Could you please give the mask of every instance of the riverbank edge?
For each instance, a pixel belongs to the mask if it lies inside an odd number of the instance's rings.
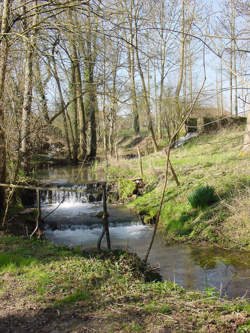
[[[109,200],[112,205],[123,205],[133,212],[143,224],[147,224],[154,227],[157,213],[157,210],[152,211],[152,205],[155,206],[155,202],[151,202],[150,205],[141,206],[140,201],[146,193],[143,193],[142,179],[139,178],[140,188],[138,192],[138,186],[137,179],[133,180],[124,178],[120,178],[117,182],[109,182],[110,195]],[[194,245],[196,246],[200,245],[209,248],[216,247],[225,250],[236,250],[244,252],[250,252],[250,243],[243,245],[234,243],[232,239],[226,238],[226,235],[218,234],[216,238],[212,237],[215,235],[208,236],[205,240],[202,236],[200,239],[197,233],[190,235],[182,235],[180,236],[168,233],[165,226],[164,220],[160,216],[160,222],[158,228],[158,232],[167,245],[182,244]],[[207,209],[208,215],[213,206],[212,207],[208,207],[203,211],[196,210],[200,215],[205,214]],[[122,184],[122,189],[120,192],[120,184]],[[128,184],[127,189],[124,184]]]
[[[108,252],[82,251],[80,247],[73,249],[66,247],[58,247],[41,240],[16,237],[1,233],[0,244],[0,284],[1,288],[0,297],[1,301],[0,314],[1,321],[0,329],[4,329],[11,323],[13,329],[20,330],[26,328],[26,332],[42,329],[47,332],[54,332],[56,328],[61,332],[82,332],[83,329],[95,332],[162,332],[168,331],[203,332],[213,331],[220,332],[246,332],[249,328],[250,308],[249,303],[241,299],[231,301],[220,299],[212,288],[203,293],[186,290],[179,286],[168,281],[162,282],[148,282],[156,279],[158,273],[146,265],[135,255],[120,250]],[[156,275],[148,277],[148,273]]]
[[[170,172],[161,215],[158,232],[162,234],[167,244],[182,243],[206,244],[208,246],[220,247],[224,249],[238,249],[244,251],[250,251],[250,213],[249,209],[250,191],[250,181],[249,156],[241,152],[244,133],[244,127],[234,127],[216,132],[204,134],[194,139],[184,146],[174,150],[171,155],[171,161],[181,184],[177,186]],[[117,197],[119,201],[124,203],[128,208],[132,209],[143,223],[154,225],[156,219],[164,178],[166,160],[163,152],[142,156],[143,176],[141,176],[137,160],[129,160],[123,159],[111,161],[108,173],[108,180],[112,183],[116,182],[116,194],[111,193],[111,198]],[[192,208],[187,199],[188,195],[200,185],[213,187],[219,199],[216,203],[203,208]],[[138,190],[136,183],[138,179],[145,185]]]

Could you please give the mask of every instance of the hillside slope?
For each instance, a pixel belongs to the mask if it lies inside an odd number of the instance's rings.
[[[247,332],[249,328],[249,304],[244,300],[227,301],[219,299],[211,289],[203,293],[185,290],[181,287],[168,281],[162,282],[146,282],[145,278],[150,272],[146,272],[142,263],[136,256],[123,251],[116,251],[103,253],[83,252],[80,248],[72,249],[54,246],[45,242],[6,236],[1,233],[0,244],[0,302],[0,332],[36,332],[51,333],[60,332],[69,333],[98,332],[102,333],[121,332],[146,332],[150,333],[177,332]]]
[[[160,228],[168,241],[204,241],[216,244],[223,247],[230,248],[235,247],[249,249],[250,233],[250,210],[249,206],[250,198],[250,169],[249,156],[241,152],[244,132],[244,127],[232,127],[216,133],[204,134],[181,147],[172,151],[171,160],[179,179],[181,185],[177,187],[171,176],[168,184],[161,216]],[[165,153],[161,152],[143,156],[143,180],[146,185],[144,196],[133,196],[133,200],[129,204],[145,222],[153,222],[158,209],[164,177],[166,160]],[[121,190],[127,195],[120,195],[127,200],[132,195],[133,188],[129,179],[140,177],[137,159],[113,161],[109,171],[110,179],[121,181],[123,185]],[[187,200],[188,194],[201,185],[208,185],[214,187],[219,200],[210,207],[193,209]],[[127,181],[128,188],[124,185]]]

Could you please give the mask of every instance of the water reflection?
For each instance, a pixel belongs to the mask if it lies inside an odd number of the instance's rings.
[[[250,254],[233,251],[226,251],[218,249],[183,245],[166,246],[159,234],[156,239],[149,258],[151,265],[159,267],[163,279],[168,279],[181,285],[186,288],[203,290],[208,287],[216,287],[221,295],[232,297],[242,297],[249,298],[249,293],[246,297],[247,290],[250,290]],[[42,212],[43,216],[55,210],[46,220],[47,229],[46,234],[47,239],[55,244],[62,245],[76,246],[80,245],[84,248],[95,247],[102,228],[102,219],[97,215],[102,209],[102,202],[89,202],[88,193],[81,196],[67,194],[62,204],[57,208],[63,194],[52,194],[49,201],[44,201]],[[109,216],[112,248],[125,248],[135,252],[143,258],[152,235],[152,230],[150,226],[142,225],[134,214],[123,206],[109,206]],[[67,167],[49,171],[43,181],[48,181],[59,184],[72,183],[77,180],[79,184],[93,177],[86,169],[79,170],[79,167]],[[94,193],[98,188],[94,188],[91,196],[95,197]],[[107,244],[104,239],[103,245]]]
[[[49,182],[55,184],[82,184],[87,181],[97,180],[101,181],[106,179],[103,171],[99,169],[98,174],[94,168],[87,168],[80,164],[80,165],[73,166],[69,165],[70,166],[56,167],[58,168],[51,167],[45,168],[40,170],[36,175],[37,178],[46,183]]]
[[[168,279],[181,285],[186,288],[203,290],[208,287],[215,287],[220,291],[221,295],[232,297],[243,296],[250,287],[249,279],[250,275],[249,256],[246,254],[243,255],[237,252],[229,252],[183,245],[166,246],[161,238],[157,235],[149,260],[151,265],[159,267],[164,280]],[[57,223],[56,230],[49,229],[45,232],[48,240],[59,245],[80,246],[84,248],[95,247],[102,228],[101,219],[96,216],[98,212],[102,209],[101,204],[82,203],[71,207],[63,207],[56,212],[54,216],[50,216],[49,221],[50,224]],[[123,207],[113,207],[109,209],[110,218],[110,232],[113,248],[124,248],[135,252],[143,258],[152,235],[152,230],[150,226],[142,225],[132,213]],[[107,245],[104,239],[103,246]]]

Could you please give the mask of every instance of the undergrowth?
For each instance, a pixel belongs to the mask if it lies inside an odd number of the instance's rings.
[[[212,290],[208,290],[203,294],[199,292],[187,291],[181,287],[169,281],[160,282],[156,274],[149,276],[154,271],[147,266],[135,255],[119,250],[108,252],[83,251],[79,248],[71,249],[64,247],[57,247],[43,241],[12,237],[7,237],[1,233],[0,246],[0,290],[1,312],[0,331],[8,332],[11,317],[11,327],[17,331],[31,332],[35,331],[54,332],[56,327],[60,332],[80,332],[84,331],[107,332],[155,332],[166,327],[172,331],[199,332],[215,331],[220,332],[231,332],[237,329],[244,330],[247,326],[247,312],[250,304],[243,300],[233,302],[225,300],[221,301]],[[231,314],[227,319],[224,314]]]
[[[250,184],[250,169],[249,156],[241,153],[244,131],[244,127],[224,129],[217,133],[204,134],[194,139],[182,147],[171,151],[171,161],[180,181],[180,187],[176,185],[170,173],[162,210],[160,228],[169,241],[177,240],[182,241],[188,240],[205,241],[226,247],[232,247],[249,248],[250,230],[250,215],[248,205],[240,205],[240,211],[235,212],[233,207],[242,199],[247,202],[250,198],[248,189]],[[136,212],[147,223],[154,223],[159,205],[164,177],[166,161],[164,152],[145,155],[142,160],[143,166],[144,195],[137,198],[129,203],[129,207],[133,208]],[[124,178],[123,183],[126,184],[126,180],[140,177],[139,167],[137,159],[113,161],[109,179],[115,180]],[[231,226],[235,213],[238,218],[238,226],[237,233],[230,233],[229,222]],[[132,192],[124,186],[123,190],[128,200]],[[193,198],[188,198],[189,193],[193,193]],[[196,199],[196,204],[189,204]],[[200,193],[195,195],[198,187]],[[201,202],[198,200],[203,196]],[[207,204],[203,203],[208,199]],[[205,189],[205,194],[201,193]]]

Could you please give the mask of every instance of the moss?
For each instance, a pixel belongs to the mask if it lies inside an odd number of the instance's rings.
[[[136,183],[131,180],[122,178],[121,177],[118,181],[119,191],[120,197],[122,201],[126,201],[129,197],[131,197],[136,189]]]
[[[248,156],[240,154],[244,132],[244,127],[241,128],[232,128],[211,134],[204,134],[183,146],[171,152],[171,161],[180,181],[181,185],[177,187],[170,173],[166,193],[164,199],[160,222],[161,231],[168,240],[187,241],[193,240],[202,242],[205,240],[226,247],[247,247],[249,235],[248,226],[249,215],[246,205],[239,205],[241,201],[247,202],[250,198],[248,190],[250,183]],[[160,201],[166,162],[164,153],[160,152],[152,154],[143,157],[144,183],[144,195],[133,200],[128,206],[134,209],[136,213],[142,216],[145,222],[152,223],[155,219]],[[193,210],[187,202],[188,193],[205,184],[209,184],[214,190],[220,201],[209,206]],[[125,178],[129,172],[134,173],[138,169],[136,161],[129,161],[121,160],[115,177]],[[230,232],[235,218],[235,207],[237,212],[237,232]],[[133,187],[124,185],[125,198],[132,193]],[[240,206],[240,213],[236,208]]]

